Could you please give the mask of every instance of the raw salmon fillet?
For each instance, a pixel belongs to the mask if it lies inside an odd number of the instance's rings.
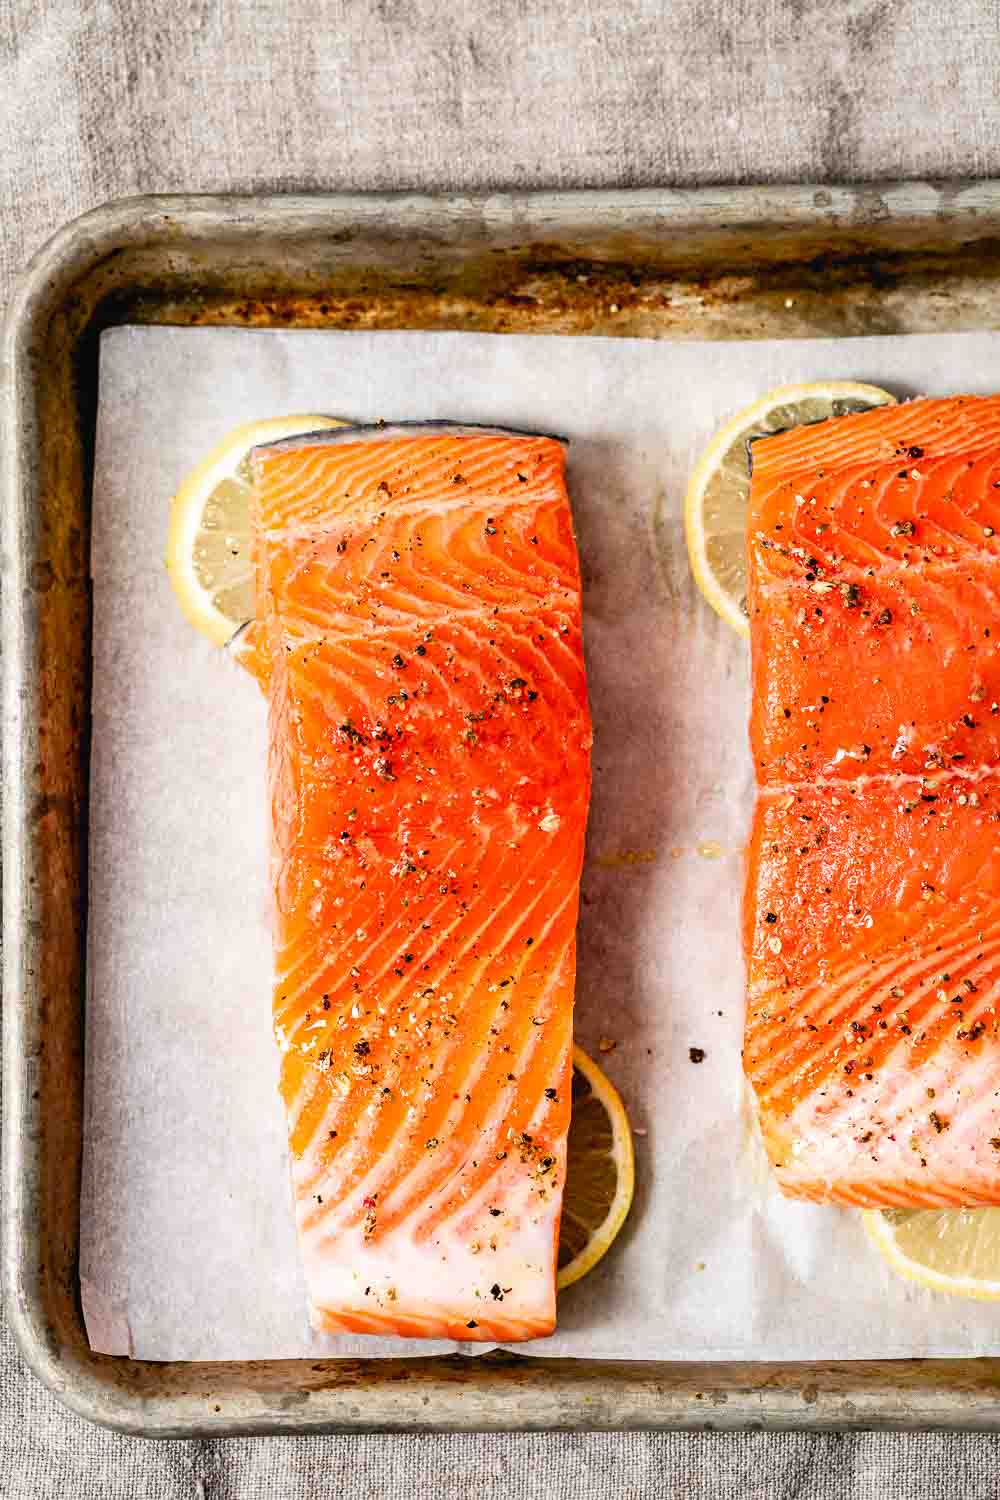
[[[580,579],[560,442],[552,438],[419,425],[323,433],[255,450],[256,649],[268,657],[275,959],[274,1005],[299,1239],[316,1329],[510,1342],[547,1334],[555,1325],[555,1266],[570,1107],[576,918],[590,783],[590,727],[582,647]]]
[[[753,695],[750,733],[758,793],[748,857],[744,928],[749,993],[743,1065],[754,1092],[762,1135],[782,1191],[794,1197],[867,1206],[983,1205],[1000,1203],[1000,713],[1000,397],[913,401],[796,429],[753,443],[748,548]]]

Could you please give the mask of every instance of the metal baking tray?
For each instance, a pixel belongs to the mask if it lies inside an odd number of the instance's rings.
[[[4,1274],[8,1313],[28,1365],[68,1407],[127,1432],[161,1436],[402,1429],[1000,1427],[1000,1359],[773,1364],[592,1362],[512,1356],[161,1364],[91,1354],[83,1328],[77,1274],[81,1143],[90,653],[89,517],[99,333],[119,323],[438,329],[710,339],[891,333],[999,326],[1000,316],[1000,182],[847,187],[610,192],[436,198],[401,196],[163,197],[114,203],[70,224],[35,258],[9,308],[2,349],[3,932]]]

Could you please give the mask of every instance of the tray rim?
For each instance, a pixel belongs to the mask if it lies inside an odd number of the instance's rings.
[[[30,819],[24,761],[36,727],[29,721],[36,623],[28,554],[39,514],[41,430],[37,398],[43,340],[78,288],[115,257],[151,242],[185,244],[252,238],[263,221],[277,238],[359,231],[405,236],[416,228],[447,248],[474,237],[514,244],[528,235],[601,233],[611,240],[640,230],[716,237],[724,250],[740,238],[814,231],[891,245],[894,232],[957,245],[1000,238],[1000,181],[938,183],[913,181],[884,184],[545,192],[434,196],[421,194],[151,195],[104,204],[65,225],[35,255],[10,297],[0,348],[3,440],[0,444],[0,541],[4,583],[0,604],[3,651],[2,721],[3,985],[3,1278],[8,1319],[28,1367],[74,1412],[124,1432],[155,1437],[362,1430],[495,1430],[608,1428],[883,1426],[1000,1429],[1000,1359],[787,1364],[581,1361],[520,1357],[265,1362],[270,1375],[287,1364],[288,1386],[268,1386],[263,1365],[163,1365],[109,1359],[61,1342],[43,1303],[44,1246],[38,1243],[37,1212],[44,1100],[32,1095],[29,1069],[33,958],[44,939],[30,929],[25,867]],[[89,324],[87,316],[69,338],[79,341]],[[143,1375],[123,1379],[123,1365]]]

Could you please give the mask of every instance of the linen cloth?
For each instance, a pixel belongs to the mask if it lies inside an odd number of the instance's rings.
[[[0,306],[28,257],[66,220],[107,199],[142,192],[346,189],[472,190],[1000,175],[1000,7],[995,0],[696,0],[373,0],[160,0],[156,5],[117,0],[0,0]],[[337,1493],[343,1500],[600,1497],[867,1500],[1000,1496],[1000,1439],[971,1435],[654,1434],[367,1436],[151,1444],[102,1432],[63,1411],[22,1367],[8,1332],[0,1327],[0,1497],[154,1500],[289,1500]]]

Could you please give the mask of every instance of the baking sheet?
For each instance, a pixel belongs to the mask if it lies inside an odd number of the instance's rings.
[[[595,1056],[601,1035],[618,1044],[602,1061],[623,1092],[637,1133],[637,1199],[620,1245],[593,1275],[561,1297],[558,1333],[525,1349],[583,1357],[821,1359],[988,1353],[1000,1348],[1000,1307],[939,1298],[895,1279],[867,1246],[856,1213],[782,1201],[760,1169],[748,1128],[739,1061],[743,992],[738,923],[741,853],[753,790],[746,744],[746,647],[700,602],[687,573],[680,509],[691,463],[719,421],[775,383],[844,376],[886,384],[899,394],[995,390],[1000,384],[1000,335],[972,334],[838,341],[684,344],[578,338],[121,328],[102,337],[93,530],[94,664],[86,1094],[80,1284],[92,1347],[152,1359],[282,1358],[326,1352],[432,1352],[450,1345],[311,1335],[295,1246],[269,1012],[270,943],[267,923],[264,700],[238,667],[192,632],[177,609],[162,564],[169,496],[184,473],[231,425],[288,411],[320,410],[357,419],[443,417],[557,431],[571,437],[569,476],[584,572],[586,648],[595,727],[594,790],[580,929],[577,1036]]]

